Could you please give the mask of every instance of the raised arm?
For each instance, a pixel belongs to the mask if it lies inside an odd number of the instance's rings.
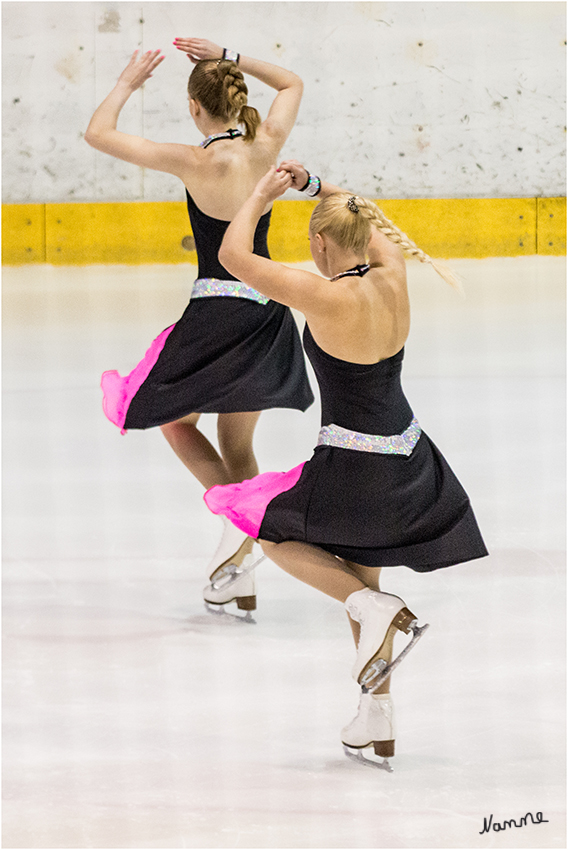
[[[291,71],[264,61],[245,56],[239,54],[238,65],[243,74],[249,74],[270,87],[276,90],[277,94],[270,108],[268,116],[259,129],[267,134],[281,148],[294,126],[303,92],[303,83],[300,77]],[[191,38],[175,38],[174,45],[180,50],[186,53],[194,64],[201,59],[222,58],[224,51],[222,47],[205,39]]]
[[[227,229],[219,253],[219,261],[236,277],[268,297],[285,305],[299,310],[306,315],[324,310],[331,292],[326,280],[307,271],[291,269],[286,266],[253,253],[254,235],[258,220],[268,205],[290,188],[292,179],[287,171],[279,171],[273,166],[257,185],[253,193],[241,208]]]
[[[368,247],[368,257],[371,267],[376,268],[381,267],[390,270],[404,271],[405,265],[404,254],[399,245],[379,229],[381,222],[378,217],[377,220],[372,220],[371,236]],[[291,188],[295,188],[301,191],[308,181],[310,174],[302,164],[295,160],[286,160],[281,162],[279,168],[289,172],[291,179]],[[316,197],[318,201],[338,192],[344,192],[349,191],[322,180],[321,188]],[[391,233],[395,231],[389,229]]]
[[[153,142],[138,136],[127,134],[117,130],[117,124],[120,113],[131,94],[143,85],[165,58],[158,49],[139,56],[136,50],[111,92],[94,112],[85,135],[88,144],[100,151],[137,165],[175,174],[179,176],[184,165],[187,165],[187,146],[176,144],[162,144]]]
[[[406,266],[403,252],[398,244],[394,243],[375,225],[371,231],[371,236],[368,247],[368,257],[371,268],[383,268],[386,270],[396,270],[404,274]]]
[[[295,160],[284,160],[279,164],[279,169],[288,171],[293,179],[290,187],[302,191],[312,174],[299,161]],[[321,200],[328,196],[337,192],[345,192],[346,190],[318,178],[320,181],[321,187],[317,194],[317,201]]]
[[[372,268],[379,268],[388,273],[394,273],[406,288],[406,268],[404,252],[414,256],[421,262],[430,264],[445,281],[463,295],[461,282],[457,275],[440,262],[433,259],[421,249],[391,221],[383,213],[372,201],[362,199],[369,213],[372,225],[371,236],[367,250],[369,262]],[[302,164],[295,160],[287,160],[280,163],[279,169],[288,171],[291,177],[291,187],[303,191],[309,178],[313,177]],[[317,194],[311,196],[321,200],[334,193],[349,191],[320,180],[321,187]],[[360,196],[354,195],[356,203]],[[320,178],[316,177],[316,183]]]

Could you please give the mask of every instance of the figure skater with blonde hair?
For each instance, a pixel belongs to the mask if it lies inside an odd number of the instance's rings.
[[[466,493],[442,455],[420,425],[401,387],[401,371],[411,318],[403,250],[432,265],[450,284],[459,285],[453,274],[422,251],[388,219],[373,202],[322,181],[294,160],[269,170],[232,221],[221,246],[220,261],[249,286],[305,314],[304,345],[321,389],[322,424],[312,458],[288,472],[267,472],[241,483],[213,487],[204,496],[209,507],[261,542],[264,554],[287,572],[345,605],[357,648],[353,675],[362,689],[358,715],[341,733],[347,754],[360,758],[369,745],[383,761],[373,763],[390,770],[388,759],[394,755],[395,734],[390,684],[391,674],[425,629],[400,597],[379,590],[380,569],[403,565],[419,572],[427,572],[485,556],[487,552]],[[311,254],[321,275],[284,266],[253,254],[253,235],[262,210],[290,187],[300,188],[308,182],[322,201],[314,208],[309,227]],[[412,634],[412,639],[393,662],[393,641],[398,632]]]

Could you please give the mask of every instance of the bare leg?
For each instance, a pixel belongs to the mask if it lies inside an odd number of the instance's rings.
[[[261,412],[253,412],[219,414],[217,422],[218,441],[226,472],[230,482],[239,482],[253,477],[259,473],[258,465],[253,450],[253,441],[254,431]],[[241,555],[246,555],[252,553],[255,540],[249,537],[242,545],[240,551]]]
[[[260,541],[263,551],[267,557],[287,572],[300,580],[339,601],[344,602],[351,593],[363,589],[366,585],[349,568],[344,561],[317,547],[297,541],[289,541],[278,544],[266,541]]]
[[[254,412],[219,414],[217,424],[217,429],[220,452],[231,482],[239,482],[253,477],[259,473],[258,465],[253,450],[253,439],[254,431],[260,415],[260,411]]]
[[[345,560],[346,565],[361,579],[366,586],[375,591],[380,591],[379,580],[380,578],[381,568],[369,567]]]
[[[346,562],[351,570],[372,590],[380,591],[379,581],[381,569],[377,568],[368,567],[350,562]],[[349,622],[351,627],[356,647],[358,646],[360,631],[360,624],[354,620],[348,615]],[[376,694],[390,693],[390,676],[378,687]],[[388,658],[388,662],[392,661],[392,651]]]
[[[261,412],[219,414],[217,424],[220,454],[196,426],[201,414],[191,414],[179,420],[163,425],[161,429],[177,456],[206,489],[219,485],[225,485],[253,477],[258,473],[258,466],[253,452],[252,443],[254,430]],[[241,559],[253,550],[254,542],[253,538],[248,538],[239,546],[239,555]],[[215,563],[215,568],[223,565]]]
[[[278,544],[266,541],[260,541],[264,552],[272,561],[293,576],[339,601],[344,602],[351,593],[369,587],[374,590],[379,590],[379,569],[367,567],[340,559],[321,549],[301,542],[291,541]],[[349,617],[356,648],[359,640],[360,625]],[[388,693],[390,689],[390,677],[378,688],[377,693]]]
[[[192,414],[170,423],[161,426],[162,432],[178,457],[205,488],[241,481],[246,477],[252,477],[258,473],[258,468],[252,449],[252,438],[260,412],[247,413],[219,414],[218,426],[220,454],[197,427],[200,414]]]
[[[161,426],[162,432],[178,457],[206,489],[219,484],[232,483],[223,460],[210,442],[196,427],[201,414],[191,414],[183,418]]]
[[[377,568],[368,567],[348,561],[344,561],[350,570],[369,588],[376,591],[380,591],[379,580],[381,569]],[[348,617],[356,647],[358,645],[360,633],[360,624],[347,615]]]

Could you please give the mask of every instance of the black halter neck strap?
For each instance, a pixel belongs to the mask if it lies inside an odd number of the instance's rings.
[[[243,136],[243,132],[238,129],[228,129],[227,131],[220,133],[213,134],[209,136],[199,144],[203,148],[205,148],[215,141],[222,139],[231,139]]]
[[[364,276],[368,272],[370,268],[370,264],[359,264],[354,267],[350,269],[336,275],[329,280],[333,282],[345,276]]]

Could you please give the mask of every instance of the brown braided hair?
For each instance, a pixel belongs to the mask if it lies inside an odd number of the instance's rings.
[[[189,78],[188,85],[188,95],[195,100],[213,117],[228,121],[233,120],[244,125],[246,130],[244,138],[245,142],[253,142],[257,129],[261,122],[260,115],[256,109],[248,105],[248,90],[242,73],[234,62],[227,60],[212,60],[208,59],[197,62]]]
[[[315,233],[327,233],[340,247],[360,254],[366,252],[371,235],[371,226],[375,226],[379,230],[393,242],[399,245],[404,252],[417,258],[420,262],[430,264],[439,275],[449,284],[461,292],[462,288],[459,280],[455,274],[443,264],[433,259],[421,249],[387,217],[373,201],[345,192],[338,192],[328,196],[319,203],[314,210],[310,222],[310,232]]]

